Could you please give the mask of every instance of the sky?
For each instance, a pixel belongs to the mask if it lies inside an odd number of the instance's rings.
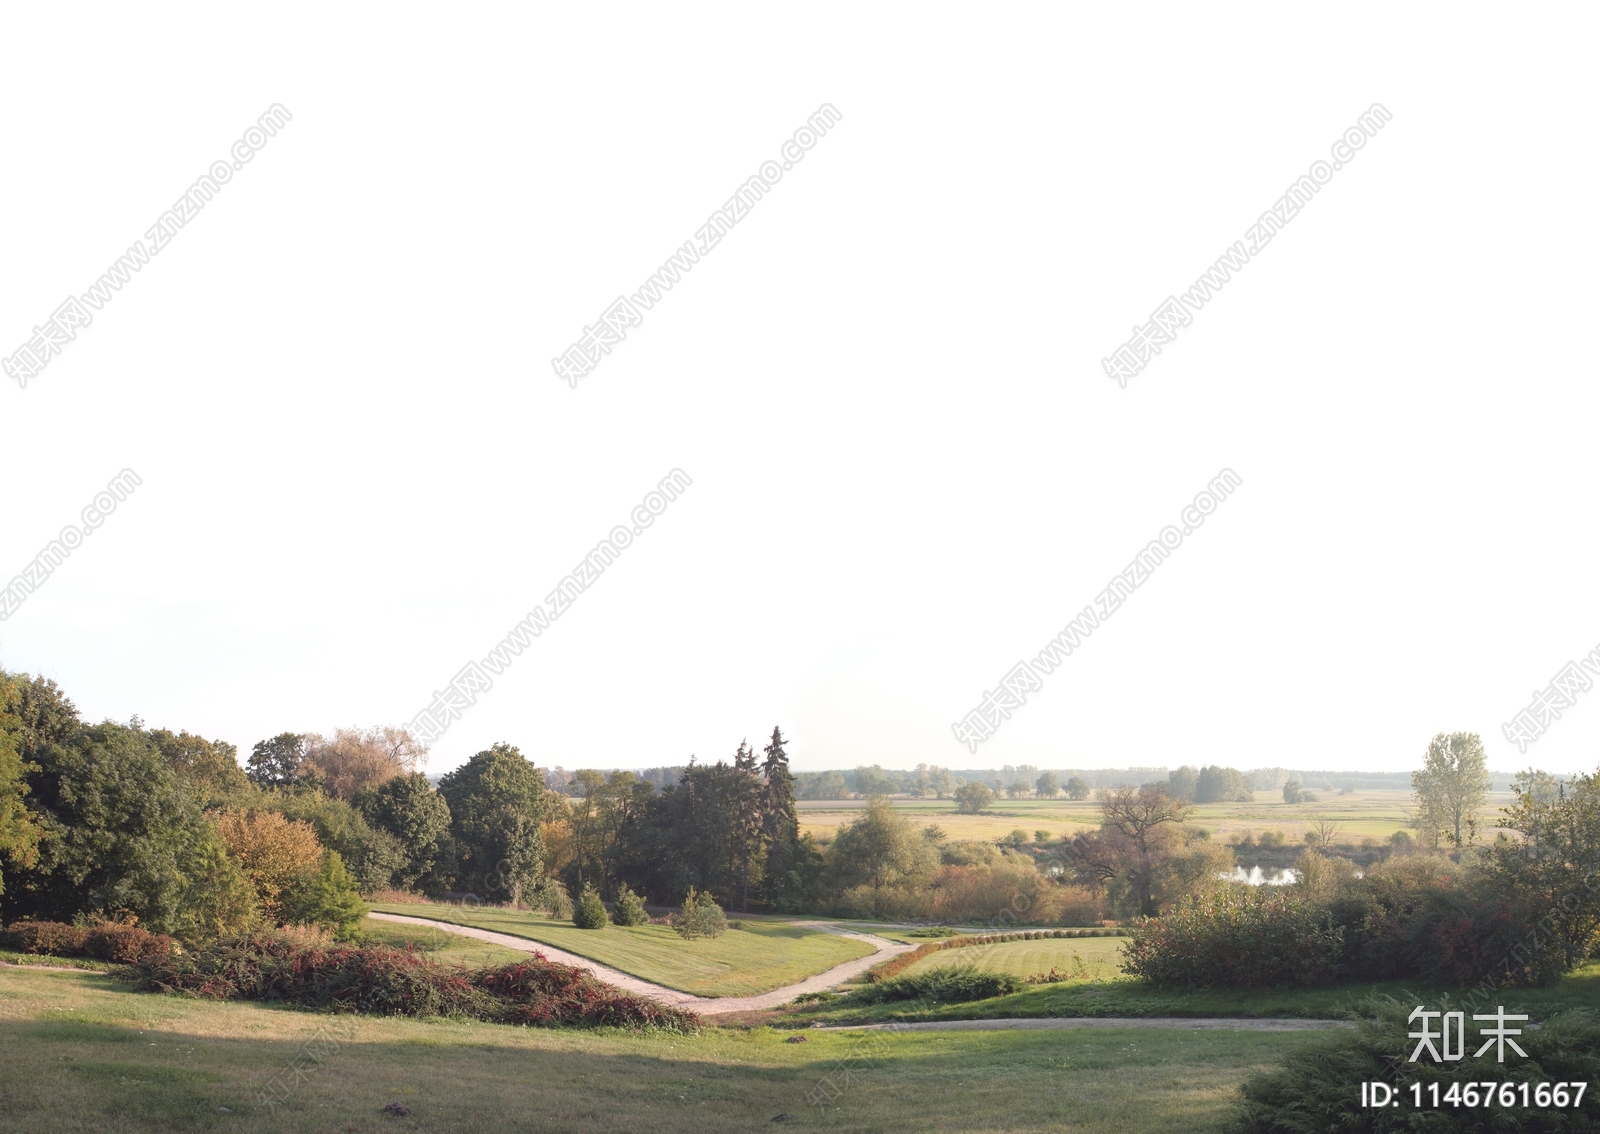
[[[1600,759],[1600,689],[1575,685],[1523,754],[1502,729],[1600,640],[1596,586],[1594,284],[1593,8],[1179,6],[808,5],[786,12],[616,3],[582,11],[553,6],[7,6],[0,88],[7,249],[0,281],[0,354],[37,341],[48,365],[0,388],[0,470],[11,490],[0,537],[0,581],[29,574],[0,621],[0,667],[54,677],[89,719],[130,719],[250,745],[273,733],[412,722],[531,610],[559,613],[485,689],[470,672],[427,767],[436,774],[503,740],[544,766],[633,768],[720,758],[782,726],[795,768],[1228,765],[1395,771],[1417,766],[1435,733],[1478,732],[1496,769],[1593,770]],[[1054,670],[995,694],[1227,468],[1240,481]],[[1253,228],[1253,254],[1123,386],[1101,364]],[[571,385],[551,365],[687,242],[700,259]],[[160,247],[84,324],[39,331],[139,241]],[[47,575],[29,564],[126,468],[139,482]],[[1376,103],[1389,115],[1297,209],[1255,228]],[[974,753],[952,731],[988,694],[991,715]],[[592,574],[575,567],[621,525],[626,548]],[[227,182],[161,220],[218,161]],[[728,207],[740,187],[786,155],[759,197]],[[690,482],[672,499],[647,496],[675,469]],[[839,116],[822,134],[796,134],[826,105]],[[274,106],[291,114],[269,135],[257,123]]]

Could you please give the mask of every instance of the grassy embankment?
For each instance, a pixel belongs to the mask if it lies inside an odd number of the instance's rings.
[[[1375,992],[1415,1003],[1435,1004],[1447,994],[1458,999],[1464,991],[1405,981],[1347,984],[1322,988],[1162,990],[1127,976],[1095,977],[1093,973],[1113,965],[1124,939],[1087,939],[1025,941],[936,952],[917,961],[907,972],[968,965],[980,971],[1006,971],[1024,977],[1050,968],[1069,969],[1073,955],[1081,957],[1092,978],[1031,987],[1017,994],[976,1002],[941,1005],[915,1012],[906,1001],[852,1007],[846,998],[790,1011],[781,1026],[806,1027],[814,1023],[837,1024],[881,1021],[1037,1017],[1219,1016],[1337,1018],[1358,1001]],[[1494,999],[1510,1012],[1528,1012],[1538,1019],[1566,1007],[1600,1008],[1600,963],[1590,963],[1548,989],[1506,989]]]
[[[888,1132],[1071,1131],[1100,1134],[1178,1126],[1195,1134],[1222,1129],[1237,1084],[1304,1040],[1293,1035],[1115,1029],[1088,1031],[909,1033],[883,1036],[871,1061],[854,1063],[841,1093],[823,1109],[807,1103],[806,1095],[843,1060],[860,1057],[860,1033],[810,1033],[806,1044],[785,1044],[783,1031],[712,1029],[691,1037],[326,1015],[248,1003],[216,1003],[132,992],[104,976],[0,968],[0,1129],[43,1134],[154,1134],[177,1130],[274,1132],[424,1130],[434,1134],[501,1134],[512,1130],[585,1134],[641,1129],[664,1134],[719,1134],[763,1129],[780,1112],[794,1116],[787,1128]],[[323,1029],[336,1045],[313,1063],[299,1054]],[[257,1101],[275,1077],[288,1098],[269,1109]],[[404,1120],[380,1113],[391,1102],[412,1110]]]
[[[803,928],[782,920],[767,918],[745,920],[746,929],[729,931],[718,938],[686,941],[669,927],[658,925],[581,930],[568,921],[553,920],[539,914],[497,908],[448,905],[375,903],[374,910],[451,922],[523,937],[560,948],[649,981],[697,995],[719,997],[753,995],[792,984],[837,965],[873,952],[872,946],[853,939]]]

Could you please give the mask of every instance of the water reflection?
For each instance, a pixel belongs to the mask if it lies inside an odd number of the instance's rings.
[[[1292,869],[1276,869],[1269,875],[1264,872],[1260,865],[1250,867],[1248,873],[1243,866],[1236,866],[1231,874],[1226,873],[1219,876],[1230,881],[1243,883],[1254,886],[1266,885],[1277,886],[1290,884],[1298,881],[1298,872]]]

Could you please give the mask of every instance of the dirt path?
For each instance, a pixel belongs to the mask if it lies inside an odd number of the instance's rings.
[[[527,938],[440,921],[409,916],[374,912],[367,916],[379,920],[428,927],[527,952],[540,952],[550,961],[588,969],[601,981],[669,1005],[686,1008],[707,1016],[777,1008],[803,993],[824,991],[857,976],[879,962],[915,948],[869,934],[842,929],[828,922],[805,921],[794,924],[863,941],[876,947],[875,953],[834,967],[798,983],[754,996],[713,998],[703,997],[661,986],[550,945]]]
[[[903,1023],[830,1026],[814,1030],[991,1030],[1113,1028],[1153,1028],[1187,1030],[1223,1030],[1283,1032],[1354,1026],[1347,1021],[1294,1018],[1261,1018],[1107,1017],[1053,1017],[1049,1018],[1016,1018],[981,1020],[958,1020]]]

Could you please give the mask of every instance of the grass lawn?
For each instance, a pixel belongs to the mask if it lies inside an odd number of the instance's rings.
[[[977,1019],[1019,1017],[1058,1017],[1219,1016],[1337,1018],[1352,1004],[1375,992],[1413,1003],[1435,1005],[1447,994],[1459,1000],[1465,990],[1440,988],[1409,981],[1351,984],[1322,988],[1244,990],[1218,989],[1185,991],[1156,989],[1128,976],[1113,979],[1037,986],[1016,994],[977,1002],[942,1005],[920,1012],[907,1011],[904,1002],[851,1007],[847,999],[789,1010],[782,1024],[802,1028],[815,1022],[832,1024],[895,1020]],[[1503,1004],[1510,1013],[1528,1012],[1535,1020],[1567,1007],[1586,1007],[1600,1011],[1600,963],[1592,963],[1577,970],[1549,989],[1504,989],[1490,1004]],[[959,955],[966,949],[932,956]]]
[[[444,963],[459,964],[470,967],[495,966],[526,960],[528,953],[427,927],[406,925],[368,919],[363,925],[367,942],[398,947],[411,946]]]
[[[131,992],[103,976],[0,969],[0,1047],[6,1055],[0,1082],[0,1128],[40,1134],[156,1134],[170,1131],[327,1132],[427,1131],[431,1134],[507,1134],[511,1132],[715,1134],[764,1130],[778,1113],[794,1116],[784,1129],[891,1132],[1071,1131],[1107,1134],[1180,1126],[1189,1134],[1221,1130],[1237,1083],[1305,1040],[1299,1035],[1134,1030],[872,1034],[811,1033],[806,1044],[786,1044],[778,1031],[713,1029],[692,1037],[326,1015],[245,1003],[217,1003]],[[823,1108],[807,1102],[807,1095],[830,1073],[836,1094]],[[380,1113],[391,1102],[412,1110],[403,1120]],[[270,1108],[258,1101],[269,1093],[283,1097]],[[305,1044],[316,1041],[317,1059],[304,1056]]]
[[[1023,978],[1055,968],[1070,972],[1075,971],[1074,957],[1080,960],[1089,977],[1099,979],[1116,976],[1120,973],[1126,938],[1080,938],[1031,940],[944,950],[927,955],[913,964],[903,975],[920,974],[938,968],[971,967],[979,971],[1007,972]]]
[[[746,930],[730,930],[718,938],[686,941],[669,927],[658,925],[581,930],[568,921],[551,920],[540,914],[495,908],[447,905],[375,903],[374,910],[474,926],[544,942],[649,981],[698,995],[715,997],[753,995],[788,985],[874,951],[867,943],[774,920],[746,920]]]

